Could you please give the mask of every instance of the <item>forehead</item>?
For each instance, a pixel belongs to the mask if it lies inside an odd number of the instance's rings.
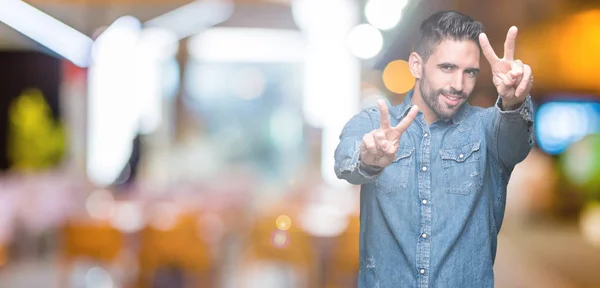
[[[480,50],[478,46],[474,41],[470,40],[459,41],[453,40],[443,40],[434,50],[427,61],[432,63],[430,64],[436,65],[442,63],[448,63],[455,64],[462,68],[478,68],[480,59]]]

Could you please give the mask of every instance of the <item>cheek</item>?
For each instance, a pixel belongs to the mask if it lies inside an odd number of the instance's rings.
[[[463,91],[467,93],[471,93],[473,90],[475,86],[476,82],[476,78],[472,78],[468,77],[465,80],[464,87]]]

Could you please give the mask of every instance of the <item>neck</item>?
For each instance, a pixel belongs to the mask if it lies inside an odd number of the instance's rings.
[[[436,121],[438,117],[437,116],[433,111],[429,105],[424,101],[423,97],[419,88],[418,88],[420,84],[418,79],[415,84],[415,88],[413,90],[413,95],[411,99],[411,104],[416,105],[418,105],[419,109],[423,114],[426,122],[429,125],[435,121]]]

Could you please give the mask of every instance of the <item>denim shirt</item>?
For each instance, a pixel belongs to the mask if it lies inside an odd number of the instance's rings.
[[[439,120],[428,126],[421,111],[401,138],[395,161],[383,170],[375,172],[360,167],[360,146],[363,135],[380,127],[379,108],[369,108],[352,117],[344,127],[335,154],[335,170],[337,177],[361,186],[360,205],[360,266],[358,286],[366,288],[385,287],[494,287],[493,267],[496,255],[497,237],[503,221],[506,201],[506,188],[513,168],[527,156],[533,144],[533,120],[531,99],[529,95],[525,101],[516,111],[502,111],[500,97],[494,106],[486,109],[464,104],[450,121]],[[411,106],[412,90],[401,104],[390,108],[390,123],[395,126],[405,117]]]

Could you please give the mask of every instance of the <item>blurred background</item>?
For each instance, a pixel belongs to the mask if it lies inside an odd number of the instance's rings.
[[[535,147],[513,174],[509,187],[505,221],[501,231],[495,269],[497,287],[600,287],[600,82],[596,76],[600,61],[600,1],[536,0],[479,1],[466,0],[0,0],[0,287],[355,287],[358,270],[359,189],[335,178],[332,158],[342,127],[351,116],[382,98],[398,105],[414,83],[406,62],[422,19],[442,9],[455,9],[481,20],[499,56],[510,25],[519,26],[516,56],[532,66],[536,80],[532,95],[536,109]],[[470,102],[476,106],[491,107],[496,99],[488,64],[482,60],[482,73]]]

